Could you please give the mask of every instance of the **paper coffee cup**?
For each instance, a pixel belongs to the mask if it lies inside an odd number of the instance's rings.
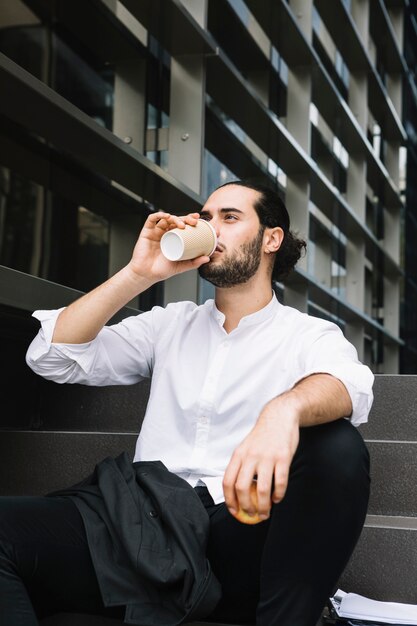
[[[217,237],[214,228],[205,220],[199,219],[195,226],[185,224],[185,229],[175,228],[165,233],[162,237],[160,243],[161,250],[163,254],[168,260],[175,261],[193,259],[200,256],[206,255],[210,256],[214,251],[217,245]]]

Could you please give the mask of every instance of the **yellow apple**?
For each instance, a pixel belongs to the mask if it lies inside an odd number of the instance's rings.
[[[250,494],[252,502],[254,505],[256,510],[253,515],[249,515],[241,506],[235,516],[237,520],[245,524],[252,524],[250,525],[256,524],[262,521],[259,516],[257,509],[257,482],[253,481],[250,488]]]

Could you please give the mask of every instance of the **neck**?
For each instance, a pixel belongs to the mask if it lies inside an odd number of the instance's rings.
[[[215,302],[217,307],[225,316],[224,329],[229,333],[238,326],[241,319],[246,316],[254,313],[265,307],[271,301],[272,295],[272,291],[271,282],[269,276],[265,281],[260,281],[259,277],[255,280],[251,280],[244,284],[238,285],[228,288],[216,288],[215,297]]]

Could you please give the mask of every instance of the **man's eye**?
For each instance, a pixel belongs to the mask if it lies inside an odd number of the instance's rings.
[[[225,216],[226,221],[227,220],[231,218],[231,220],[236,220],[237,218],[237,216],[233,214],[229,214]]]
[[[210,216],[206,215],[200,215],[200,219],[207,221],[211,220],[210,219]]]

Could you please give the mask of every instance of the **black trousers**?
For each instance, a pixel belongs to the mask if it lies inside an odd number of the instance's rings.
[[[215,611],[207,620],[231,622],[255,622],[259,626],[315,626],[328,597],[332,594],[361,533],[367,509],[369,493],[369,455],[361,436],[345,419],[329,424],[302,429],[300,443],[291,467],[289,486],[284,501],[274,506],[270,519],[258,525],[248,526],[237,522],[228,512],[224,504],[215,505],[205,487],[196,489],[211,519],[208,554],[213,570],[222,584],[223,596]],[[55,612],[72,611],[123,617],[124,608],[106,609],[103,605],[89,551],[81,517],[71,500],[57,497],[37,497],[0,497],[0,623],[9,626],[38,626],[38,619]]]

